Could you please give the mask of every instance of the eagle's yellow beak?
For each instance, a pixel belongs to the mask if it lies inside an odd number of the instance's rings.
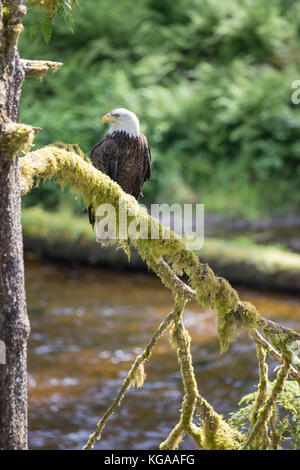
[[[111,123],[116,122],[116,119],[112,116],[109,114],[104,115],[101,119],[101,122],[104,123]]]

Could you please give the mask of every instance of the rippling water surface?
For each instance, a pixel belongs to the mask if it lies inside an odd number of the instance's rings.
[[[140,353],[159,324],[169,312],[172,306],[172,298],[168,290],[162,287],[159,280],[148,274],[122,273],[104,269],[85,267],[72,268],[47,262],[26,261],[26,281],[28,305],[32,329],[29,345],[30,447],[34,449],[80,449],[94,430],[98,420],[116,395],[136,355]],[[181,406],[182,386],[175,352],[170,348],[167,333],[159,342],[146,368],[147,378],[143,388],[130,390],[117,411],[104,429],[102,440],[96,444],[96,449],[148,449],[157,448],[178,420],[178,413]],[[189,302],[184,315],[184,321],[192,337],[192,353],[200,392],[217,410],[227,416],[229,412],[235,410],[240,397],[254,390],[254,386],[257,382],[257,369],[254,345],[246,335],[242,335],[231,346],[229,352],[220,356],[213,313]],[[300,300],[295,296],[239,289],[240,297],[254,302],[262,314],[287,326],[300,328]],[[188,449],[194,449],[193,441],[186,439],[182,447]],[[276,363],[271,362],[271,371]]]

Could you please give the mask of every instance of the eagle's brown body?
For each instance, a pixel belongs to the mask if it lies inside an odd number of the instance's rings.
[[[124,132],[116,131],[106,137],[93,147],[90,154],[90,158],[92,163],[96,168],[109,176],[119,184],[125,192],[132,195],[137,199],[143,194],[142,189],[144,182],[150,178],[151,155],[147,139],[142,133],[137,137],[131,137]],[[89,211],[90,221],[93,225],[95,220],[93,211],[90,207]]]

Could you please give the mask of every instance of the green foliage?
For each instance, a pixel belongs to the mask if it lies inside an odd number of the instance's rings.
[[[299,449],[300,441],[300,390],[298,382],[294,381],[285,381],[284,390],[280,394],[276,406],[276,418],[275,428],[276,432],[281,438],[285,447],[293,449]],[[239,406],[246,405],[233,414],[232,412],[228,421],[229,425],[243,432],[247,431],[249,428],[249,421],[258,392],[258,390],[243,397],[239,403]],[[271,391],[275,382],[269,382]]]
[[[47,239],[50,244],[56,241],[65,242],[73,242],[77,243],[81,240],[88,240],[94,243],[95,236],[90,226],[86,223],[86,219],[75,217],[70,210],[64,209],[50,215],[47,211],[46,213],[41,207],[37,206],[26,209],[22,211],[22,223],[24,236],[30,238],[43,239]]]
[[[44,127],[36,140],[36,146],[59,140],[77,143],[88,153],[91,148],[108,130],[100,125],[100,117],[114,107],[123,106],[135,111],[150,142],[153,158],[152,178],[145,186],[145,202],[203,202],[208,210],[234,215],[242,214],[249,217],[299,208],[300,161],[300,108],[291,103],[291,83],[299,77],[300,59],[298,36],[300,29],[300,7],[297,1],[277,0],[190,0],[143,0],[135,4],[128,0],[86,0],[73,13],[75,35],[70,33],[59,17],[67,18],[68,27],[73,28],[68,7],[61,4],[53,21],[53,36],[48,47],[36,38],[30,42],[30,36],[37,31],[31,26],[32,20],[30,13],[20,43],[21,52],[28,57],[62,61],[65,65],[56,75],[45,78],[43,85],[32,80],[25,83],[21,107],[21,117],[24,122]]]

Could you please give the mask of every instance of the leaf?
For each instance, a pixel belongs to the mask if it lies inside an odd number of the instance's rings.
[[[52,32],[52,26],[50,20],[47,18],[45,18],[41,24],[40,29],[43,35],[46,44],[48,44],[51,38]]]

